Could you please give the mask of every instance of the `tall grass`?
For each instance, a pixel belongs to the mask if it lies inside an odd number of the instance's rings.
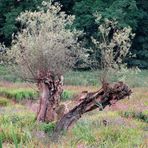
[[[94,122],[87,120],[84,121],[84,120],[79,121],[74,127],[71,132],[70,132],[62,139],[60,144],[54,144],[50,147],[57,148],[63,147],[67,148],[69,147],[76,148],[80,147],[89,148],[116,148],[135,147],[146,146],[144,141],[143,138],[143,134],[139,128],[138,129],[126,127],[125,125],[113,125],[113,124],[105,126],[97,123],[99,119],[95,121],[96,123],[95,125]]]
[[[84,86],[100,86],[101,84],[100,80],[101,72],[102,71],[98,70],[96,71],[73,71],[66,73],[64,79],[65,77],[64,84],[67,85]],[[142,71],[136,74],[130,73],[130,71],[127,75],[126,73],[126,81],[128,85],[129,83],[129,86],[134,87],[148,87],[148,70],[142,70]],[[110,81],[113,82],[119,81],[118,80],[119,78],[115,75],[112,74],[110,77]]]
[[[5,106],[9,105],[10,101],[9,103],[8,99],[0,97],[0,108],[1,106]]]
[[[12,89],[10,88],[0,87],[0,95],[3,96],[7,97],[8,98],[12,99],[16,101],[20,101],[26,99],[32,99],[30,100],[36,99],[38,95],[37,92],[33,91],[32,89],[24,88],[13,89],[12,87]]]
[[[104,111],[100,112],[96,110],[85,115],[77,122],[73,128],[69,130],[67,134],[61,139],[61,143],[53,144],[49,137],[51,134],[55,126],[55,123],[39,123],[35,121],[35,113],[30,112],[26,108],[21,105],[16,104],[12,106],[10,105],[3,108],[5,109],[0,110],[0,145],[5,144],[9,147],[41,147],[62,148],[76,148],[80,147],[91,148],[114,148],[137,147],[146,147],[146,137],[145,139],[146,131],[147,123],[142,120],[138,120],[134,118],[126,118],[117,111]],[[43,137],[40,133],[42,133],[45,132],[47,137]],[[102,120],[107,120],[107,125],[103,124]]]
[[[2,114],[0,114],[0,133],[1,141],[4,142],[14,143],[16,148],[17,146],[18,148],[18,143],[22,142],[24,143],[30,140],[31,139],[31,135],[29,131],[33,128],[35,123],[34,122],[34,118],[35,118],[34,114],[31,113],[27,111],[21,111],[19,107],[15,106],[18,110],[16,111],[12,109],[15,107],[8,107],[7,110]],[[10,112],[9,113],[9,108],[12,111]]]
[[[97,86],[100,85],[100,82],[99,78],[101,71],[80,71],[82,72],[76,71],[71,71],[67,73],[66,73],[64,77],[64,84],[67,85],[82,86],[82,85],[85,86],[91,86],[89,85],[93,86]]]
[[[2,148],[2,136],[0,134],[0,148]]]
[[[68,90],[64,90],[61,96],[61,100],[64,101],[72,99],[76,93],[76,92]]]
[[[7,106],[1,113],[1,109],[0,112],[0,144],[1,148],[3,144],[6,144],[8,148],[11,147],[19,148],[22,147],[29,147],[27,148],[34,147],[46,147],[45,144],[43,146],[38,138],[34,133],[39,132],[44,132],[48,133],[52,132],[55,126],[55,123],[48,123],[50,124],[36,122],[35,119],[35,114],[27,110],[27,108],[26,108],[21,105],[15,105],[11,106]]]
[[[38,98],[38,93],[35,91],[31,89],[27,88],[14,88],[0,87],[0,96],[4,96],[10,99],[12,99],[16,101],[21,101],[26,99],[29,100],[33,100]],[[64,101],[72,99],[76,93],[76,92],[68,90],[64,90],[61,96],[61,100]],[[8,101],[9,100],[3,99],[5,98],[0,98],[0,105],[7,105]]]
[[[71,71],[67,72],[64,76],[64,84],[66,85],[85,86],[100,86],[101,84],[100,82],[101,70],[96,70],[94,71]],[[148,70],[142,70],[141,72],[135,75],[131,74],[130,72],[126,75],[128,84],[132,87],[148,87]],[[0,80],[5,80],[13,82],[18,82],[23,81],[19,79],[18,76],[11,74],[7,68],[3,66],[0,66]],[[116,77],[117,76],[113,74],[109,77],[111,77],[111,81],[116,81],[119,79]]]

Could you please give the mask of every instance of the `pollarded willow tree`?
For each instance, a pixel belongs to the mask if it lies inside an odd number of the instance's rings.
[[[128,71],[127,66],[125,62],[126,57],[129,56],[133,56],[129,51],[132,44],[132,40],[136,34],[132,33],[132,30],[130,26],[122,28],[118,26],[118,22],[114,20],[110,20],[106,19],[103,20],[104,23],[101,24],[100,23],[102,17],[98,14],[96,14],[96,22],[100,24],[98,30],[99,34],[99,39],[96,39],[92,38],[92,40],[96,48],[100,51],[101,57],[100,63],[102,71],[102,80],[106,80],[105,81],[109,80],[112,76],[113,75],[121,75],[121,77],[124,77],[126,71]],[[121,79],[123,78],[118,78]]]
[[[61,11],[61,6],[57,3],[54,4],[43,2],[43,8],[40,8],[40,11],[34,12],[27,11],[21,14],[17,19],[22,25],[24,29],[15,36],[14,37],[11,49],[9,55],[14,64],[15,71],[19,73],[21,78],[32,82],[36,82],[40,92],[40,104],[37,115],[37,121],[52,121],[56,119],[57,115],[57,111],[59,106],[60,96],[62,92],[63,80],[63,73],[72,67],[75,61],[79,55],[79,50],[80,46],[77,42],[78,38],[81,33],[75,30],[71,30],[70,27],[73,24],[74,16],[67,15]]]

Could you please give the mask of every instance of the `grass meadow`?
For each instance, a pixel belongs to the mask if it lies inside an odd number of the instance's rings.
[[[3,67],[0,70],[1,81],[0,84],[0,148],[147,148],[148,146],[148,71],[143,71],[135,77],[131,77],[129,74],[128,83],[132,88],[133,93],[129,99],[121,100],[116,104],[101,111],[97,109],[82,116],[82,118],[60,139],[59,143],[54,143],[49,139],[55,126],[54,122],[49,124],[36,122],[35,119],[37,105],[38,99],[38,94],[36,86],[33,84],[29,84],[22,82],[15,77],[12,77],[5,72]],[[64,91],[61,98],[62,99],[62,103],[69,102],[73,99],[75,95],[79,94],[82,90],[93,91],[98,90],[100,86],[99,79],[99,71],[90,72],[69,72],[65,77],[65,82]],[[32,103],[32,105],[28,105],[28,101]],[[103,124],[105,120],[106,124]],[[36,106],[32,106],[35,104]]]

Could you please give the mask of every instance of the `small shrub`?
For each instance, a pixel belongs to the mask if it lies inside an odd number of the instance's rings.
[[[75,92],[67,90],[64,90],[61,97],[61,100],[66,101],[64,100],[69,100],[73,98],[75,94]]]
[[[51,134],[55,127],[55,123],[54,122],[52,123],[47,123],[49,124],[43,123],[41,125],[41,130],[42,130],[46,133],[47,133]]]
[[[126,111],[124,112],[120,112],[120,115],[127,118],[133,118],[138,119],[144,122],[148,123],[148,115],[147,115],[142,112]]]

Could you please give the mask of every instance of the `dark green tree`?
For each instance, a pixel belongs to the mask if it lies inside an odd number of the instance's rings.
[[[133,39],[133,44],[130,50],[133,54],[137,54],[135,58],[131,58],[127,60],[129,66],[138,66],[141,68],[148,68],[148,36],[147,38],[148,30],[148,1],[146,0],[93,0],[95,1],[89,0],[76,0],[73,7],[72,12],[76,17],[75,23],[75,27],[84,31],[85,33],[84,39],[86,42],[86,46],[89,47],[93,47],[91,40],[90,41],[91,36],[95,37],[97,36],[96,31],[98,26],[97,26],[95,22],[95,18],[93,14],[96,12],[100,13],[103,17],[103,18],[107,18],[111,20],[115,20],[114,19],[118,21],[119,27],[125,27],[130,26],[136,34],[134,41]],[[97,56],[96,60],[97,58],[98,60],[99,53],[95,53],[95,49],[91,55],[90,55],[93,60]]]
[[[40,4],[41,4],[42,0],[0,0],[0,42],[5,42],[6,45],[10,45],[12,36],[12,34],[17,32],[19,30],[20,26],[20,24],[16,22],[16,17],[22,12],[26,10],[30,10],[35,11]]]
[[[141,68],[148,68],[148,1],[146,0],[136,0],[138,9],[139,9],[140,13],[143,16],[139,19],[138,20],[137,27],[135,31],[136,33],[135,39],[134,39],[132,48],[131,49],[132,52],[137,55],[136,57],[131,59],[128,63],[130,63],[128,64],[132,66],[134,65],[139,66]]]

